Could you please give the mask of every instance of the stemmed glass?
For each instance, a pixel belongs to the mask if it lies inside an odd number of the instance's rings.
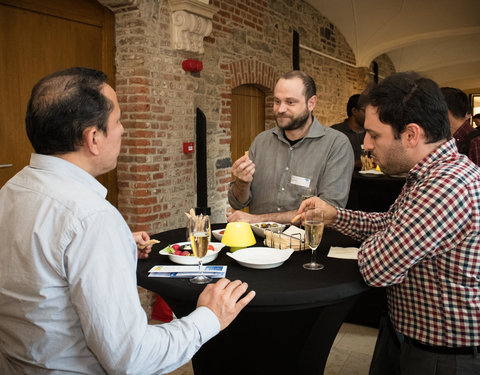
[[[198,215],[200,216],[192,216],[187,223],[187,231],[189,240],[191,243],[192,250],[194,255],[198,261],[200,274],[191,279],[190,282],[197,284],[204,284],[213,281],[210,277],[203,275],[203,259],[207,252],[211,236],[211,225],[209,216]]]
[[[306,243],[310,248],[312,252],[311,261],[308,263],[303,264],[303,268],[310,270],[319,270],[325,267],[321,264],[316,262],[316,250],[320,243],[323,235],[324,225],[324,212],[320,209],[316,208],[312,208],[305,212],[305,239]]]

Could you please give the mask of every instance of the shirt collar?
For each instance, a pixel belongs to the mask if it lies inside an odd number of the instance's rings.
[[[448,141],[444,143],[432,152],[426,157],[415,165],[408,173],[407,179],[407,183],[420,179],[428,173],[429,169],[431,169],[433,164],[435,164],[446,157],[452,154],[458,152],[456,146],[455,140],[453,138]]]
[[[456,131],[453,135],[453,136],[457,141],[458,142],[462,141],[470,132],[474,130],[474,128],[470,126],[470,123],[468,119],[456,130]]]
[[[81,168],[61,158],[53,156],[33,153],[31,154],[30,165],[31,168],[47,170],[75,180],[91,189],[104,198],[107,196],[107,189],[91,175]]]

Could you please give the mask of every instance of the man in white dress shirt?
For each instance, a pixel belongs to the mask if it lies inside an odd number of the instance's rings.
[[[248,287],[245,283],[223,279],[206,287],[198,300],[197,309],[188,316],[160,326],[149,325],[139,301],[136,284],[136,257],[146,257],[148,252],[137,254],[136,240],[140,245],[150,238],[143,232],[132,234],[122,216],[105,198],[107,190],[94,178],[115,168],[124,129],[120,120],[120,110],[115,92],[106,82],[104,73],[84,68],[72,68],[44,77],[33,89],[26,116],[27,134],[35,150],[29,165],[8,181],[0,191],[0,313],[0,374],[74,373],[87,374],[122,373],[151,374],[170,372],[188,361],[202,345],[230,323],[254,296],[253,290],[240,300]]]

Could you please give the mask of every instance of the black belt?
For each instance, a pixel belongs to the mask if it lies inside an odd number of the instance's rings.
[[[433,346],[419,342],[419,341],[405,336],[405,341],[410,342],[414,346],[420,349],[431,352],[439,354],[462,355],[477,355],[480,351],[480,347],[470,346],[472,347],[451,347],[437,346]]]

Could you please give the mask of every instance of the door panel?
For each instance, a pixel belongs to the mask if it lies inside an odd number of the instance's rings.
[[[263,92],[257,88],[251,85],[242,85],[232,90],[232,98],[231,151],[232,163],[243,155],[249,148],[252,141],[261,131],[265,130],[265,96]]]
[[[57,70],[74,66],[83,66],[102,70],[109,75],[109,82],[113,87],[113,60],[114,56],[113,43],[113,15],[96,2],[72,0],[64,1],[53,0],[33,1],[16,1],[0,0],[0,82],[0,164],[12,164],[12,167],[0,168],[0,186],[29,163],[30,155],[33,151],[26,134],[24,120],[26,107],[33,85],[42,77]],[[117,199],[116,174],[115,171],[98,178],[109,190],[108,199],[116,206]]]
[[[265,129],[265,96],[263,92],[257,88],[251,85],[242,85],[232,90],[232,111],[231,134],[231,153],[232,163],[242,156],[249,148],[251,143],[257,135]],[[248,212],[248,206],[241,211]]]

